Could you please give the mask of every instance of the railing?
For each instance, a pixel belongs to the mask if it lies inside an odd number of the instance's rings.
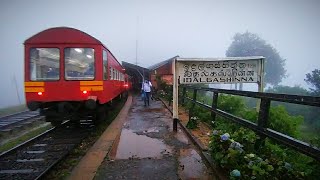
[[[286,145],[306,155],[316,159],[318,161],[320,161],[320,149],[307,143],[268,128],[268,120],[270,105],[271,101],[277,101],[304,105],[320,107],[320,97],[304,96],[281,94],[266,93],[243,91],[229,90],[209,88],[183,87],[181,101],[183,105],[185,100],[192,102],[191,112],[195,105],[196,104],[202,107],[211,111],[212,120],[214,121],[217,115],[221,116],[236,123],[252,130],[257,133],[261,137],[259,142],[257,143],[258,147],[262,142],[263,144],[265,138],[267,137],[277,141],[281,144]],[[217,108],[219,93],[234,95],[257,98],[261,100],[257,124],[245,119],[241,118]],[[210,106],[201,102],[197,101],[197,91],[208,91],[213,92],[213,98],[212,105]],[[193,89],[193,98],[186,97],[186,89]]]

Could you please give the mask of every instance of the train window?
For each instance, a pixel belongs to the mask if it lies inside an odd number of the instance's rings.
[[[114,81],[115,77],[115,69],[112,68],[113,75],[112,78]]]
[[[119,71],[117,69],[116,72],[117,80],[119,80]]]
[[[107,72],[108,74],[108,70],[107,67],[108,69],[107,64],[107,53],[104,49],[103,52],[103,72],[104,76],[103,74],[104,80],[107,80],[108,76]]]
[[[66,80],[92,80],[96,77],[94,75],[95,73],[95,68],[94,64],[95,60],[94,53],[94,49],[92,48],[66,48],[64,49],[65,61],[65,76]]]
[[[112,79],[112,69],[113,68],[109,67],[109,75],[111,81]]]
[[[59,72],[60,70],[60,52],[58,48],[31,48],[30,51],[30,80],[33,81],[42,81],[59,80],[60,76]]]

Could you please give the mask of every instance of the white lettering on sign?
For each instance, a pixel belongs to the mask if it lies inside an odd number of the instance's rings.
[[[193,84],[204,83],[208,84],[217,83],[255,83],[260,80],[261,66],[261,59],[251,59],[247,60],[243,59],[244,60],[229,60],[207,61],[190,61],[178,60],[177,64],[179,80],[180,84]]]

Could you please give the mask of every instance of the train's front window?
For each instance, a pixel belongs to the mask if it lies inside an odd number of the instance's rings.
[[[60,60],[59,48],[31,48],[30,51],[30,77],[31,81],[42,81],[59,80]]]
[[[95,68],[94,64],[95,60],[94,53],[94,49],[90,48],[65,48],[64,52],[65,60],[65,76],[66,80],[94,80]]]

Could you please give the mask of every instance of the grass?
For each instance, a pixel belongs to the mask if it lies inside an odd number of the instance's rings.
[[[1,146],[0,147],[0,153],[8,150],[28,140],[42,133],[51,128],[51,125],[47,124],[49,125],[47,125],[43,127],[38,128],[31,131],[22,136],[15,139],[6,143]]]
[[[27,110],[27,108],[25,104],[21,104],[23,105],[12,106],[12,107],[1,108],[0,111],[0,117],[1,117],[12,114],[26,110]]]
[[[43,179],[67,179],[67,178],[71,173],[73,168],[79,163],[81,159],[95,142],[96,142],[101,135],[109,125],[116,117],[122,108],[124,104],[126,101],[126,99],[122,99],[117,103],[115,105],[109,112],[108,116],[105,122],[102,123],[98,126],[96,128],[88,137],[84,139],[80,145],[74,149],[65,157],[63,161],[62,161],[56,165],[55,166]]]

